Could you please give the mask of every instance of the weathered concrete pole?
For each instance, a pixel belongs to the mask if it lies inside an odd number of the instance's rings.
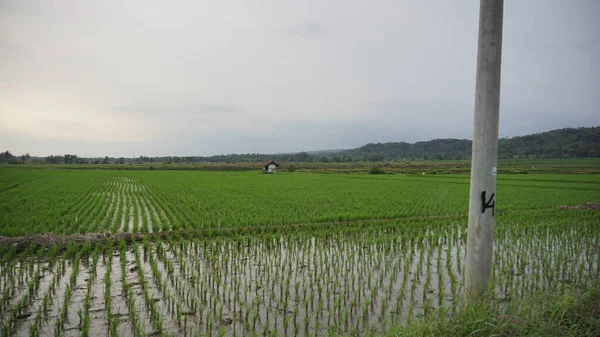
[[[476,299],[485,291],[492,267],[493,251],[493,240],[496,190],[496,174],[498,146],[498,136],[501,66],[502,33],[503,17],[503,0],[480,0],[477,66],[474,118],[474,129],[472,153],[467,251],[465,267],[465,290],[468,301]]]

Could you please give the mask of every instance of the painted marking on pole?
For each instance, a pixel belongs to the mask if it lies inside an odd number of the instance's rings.
[[[486,201],[486,191],[481,192],[481,213],[485,213],[485,209],[491,208],[492,210],[492,215],[494,218],[495,214],[495,202],[494,198],[496,193],[492,193],[489,199],[489,200]]]
[[[498,175],[497,174],[497,169],[496,167],[492,167],[491,171],[491,175],[494,176]]]

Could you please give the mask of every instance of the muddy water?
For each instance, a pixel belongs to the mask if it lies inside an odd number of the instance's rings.
[[[90,336],[106,336],[106,331],[108,330],[108,326],[105,313],[105,289],[104,280],[106,272],[106,264],[108,260],[105,258],[99,258],[96,268],[96,275],[91,284],[91,301],[89,310],[90,324]]]
[[[347,235],[340,234],[310,237],[306,234],[264,238],[240,238],[209,240],[162,241],[128,246],[121,256],[119,249],[104,252],[96,266],[96,276],[91,281],[90,332],[91,336],[108,336],[110,319],[116,322],[118,336],[135,336],[135,322],[146,335],[168,334],[182,336],[198,333],[227,336],[246,336],[254,333],[305,336],[323,336],[330,332],[349,334],[384,329],[389,325],[437,315],[439,309],[454,311],[461,305],[462,264],[465,249],[460,229],[451,227],[440,233],[431,232],[412,238],[388,232]],[[551,289],[555,291],[569,291],[568,285],[583,285],[598,272],[598,241],[592,238],[584,240],[574,232],[563,235],[539,232],[539,237],[501,236],[497,238],[493,280],[498,300],[507,301],[506,288],[518,295]],[[60,312],[73,261],[67,258],[63,269],[59,260],[55,263],[32,258],[0,267],[0,290],[11,289],[1,316],[3,322],[8,322],[10,312],[24,295],[28,282],[40,272],[40,284],[31,302],[22,311],[33,315],[18,318],[10,335],[27,336],[47,293],[52,302],[41,316],[39,335],[54,335],[55,321]],[[92,266],[91,257],[82,257],[69,302],[68,319],[61,334],[67,336],[81,336],[80,311],[87,295]],[[113,317],[107,317],[105,298],[107,263],[111,263],[109,298]],[[148,215],[147,198],[134,201]],[[150,312],[152,305],[158,310],[160,321]],[[531,252],[526,256],[518,254],[519,249]],[[576,248],[555,249],[558,245]]]
[[[15,323],[17,331],[28,331],[23,328],[33,324],[42,304],[42,298],[50,289],[52,281],[53,275],[59,273],[59,265],[54,266],[50,269],[49,263],[43,262],[39,264],[42,266],[41,271],[38,277],[40,281],[38,286],[33,296],[34,300],[32,302],[33,304],[21,312],[20,317],[18,317]]]
[[[116,330],[119,336],[128,336],[132,334],[133,330],[129,316],[125,298],[125,294],[123,290],[124,286],[122,282],[122,272],[120,262],[120,255],[118,250],[111,252],[106,252],[113,254],[111,266],[111,275],[112,273],[110,290],[111,310],[111,318],[107,317],[105,312],[105,318],[108,326],[109,319],[113,320],[117,323],[117,328]]]
[[[67,319],[65,323],[63,332],[64,336],[76,336],[81,335],[80,329],[83,318],[79,313],[83,311],[83,305],[87,292],[87,278],[90,277],[89,273],[91,265],[89,258],[82,258],[79,267],[79,272],[76,277],[75,283],[72,287],[69,308],[67,315]]]

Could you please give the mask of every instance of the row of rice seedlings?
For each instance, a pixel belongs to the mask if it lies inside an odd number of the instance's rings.
[[[136,179],[129,185],[130,191],[136,193],[146,193],[146,188],[145,184],[144,184],[140,181],[142,180]]]
[[[171,319],[175,321],[179,329],[183,329],[183,333],[187,335],[188,331],[188,316],[194,315],[196,310],[193,305],[189,306],[189,299],[180,296],[180,293],[175,293],[170,285],[176,282],[172,271],[173,265],[171,264],[167,267],[160,263],[161,257],[164,261],[164,252],[160,238],[155,245],[150,245],[148,241],[144,241],[143,247],[144,249],[144,260],[146,260],[150,267],[153,281],[158,293],[162,297],[161,301],[166,308],[165,312],[171,316]],[[167,272],[168,276],[163,275]],[[157,248],[153,251],[153,247]]]
[[[75,223],[72,224],[72,230],[69,232],[64,232],[64,234],[81,233],[86,231],[88,224],[92,222],[95,218],[99,217],[102,206],[104,202],[104,198],[90,193],[88,200],[82,202],[81,207],[73,210],[74,214],[75,213],[79,215],[74,219]]]
[[[121,278],[122,292],[124,296],[126,302],[126,306],[128,310],[129,318],[131,322],[132,333],[136,336],[140,336],[145,335],[145,327],[138,313],[137,306],[135,301],[133,287],[132,283],[127,282],[127,275],[128,271],[127,266],[127,247],[124,241],[122,239],[119,243],[119,251],[121,271]]]
[[[88,219],[93,211],[101,206],[101,198],[98,193],[90,189],[85,195],[85,197],[79,198],[79,202],[73,207],[68,209],[65,215],[74,214],[71,216],[54,226],[53,232],[66,235],[83,231],[82,224],[87,221],[81,215],[86,214]]]
[[[181,207],[185,204],[181,197],[177,195],[178,196],[167,195],[169,196],[168,200],[165,196],[159,192],[153,194],[155,198],[159,201],[159,203],[167,213],[169,218],[173,220],[173,229],[186,228],[193,228],[192,224],[196,224],[198,227],[202,227],[203,222],[201,218],[197,218],[195,219],[190,216],[194,210],[192,207]],[[174,196],[178,200],[173,200]],[[195,223],[194,220],[198,220]]]
[[[303,312],[310,311],[311,302],[303,299],[313,297],[313,302],[319,308],[319,296],[326,297],[317,312],[326,315],[324,326],[334,325],[345,326],[358,320],[353,315],[354,307],[360,307],[366,319],[358,317],[359,329],[369,329],[373,323],[373,315],[378,316],[376,322],[388,312],[399,312],[390,303],[402,303],[403,295],[389,299],[387,294],[395,293],[394,285],[407,288],[406,292],[409,297],[407,320],[422,313],[429,317],[444,308],[455,309],[459,303],[461,270],[456,267],[460,258],[464,258],[464,246],[460,250],[446,246],[441,236],[432,234],[424,240],[418,237],[409,242],[412,248],[405,258],[415,255],[414,263],[399,267],[401,262],[386,258],[390,251],[397,253],[397,246],[374,242],[376,248],[363,252],[367,257],[359,261],[352,273],[345,274],[343,269],[349,267],[349,261],[339,258],[341,248],[344,256],[352,253],[344,248],[344,243],[331,243],[334,248],[329,255],[327,246],[314,249],[325,257],[316,264],[321,281],[309,287],[311,278],[296,271],[307,267],[294,269],[290,267],[310,260],[304,260],[301,243],[282,241],[280,249],[300,248],[299,252],[285,253],[286,258],[279,258],[263,254],[267,241],[248,243],[245,254],[258,254],[257,259],[241,258],[231,255],[236,249],[225,250],[204,242],[200,244],[201,250],[189,254],[193,270],[201,271],[205,278],[204,283],[207,287],[206,296],[213,293],[225,303],[232,303],[229,307],[240,308],[242,320],[251,331],[256,317],[258,327],[263,323],[263,329],[268,330],[264,325],[267,317],[273,322],[275,314],[264,307],[280,307],[281,311],[297,317]],[[537,274],[530,272],[527,284],[519,285],[524,293],[531,293],[539,289],[531,285],[543,276],[538,267]],[[291,318],[275,318],[284,321],[278,325],[284,330],[303,331]],[[460,238],[461,230],[456,229],[450,237],[454,237],[452,244],[462,245]],[[220,320],[218,302],[208,298],[209,306],[217,311],[216,320]],[[537,259],[545,261],[541,255],[545,248],[541,246],[530,248],[537,252]],[[579,265],[575,270],[581,273],[590,272]],[[182,271],[183,275],[194,275],[185,266]],[[437,277],[437,287],[431,288]],[[257,261],[265,261],[271,268]],[[228,277],[224,275],[241,275],[237,277]],[[400,268],[409,272],[399,273]],[[384,261],[374,265],[375,260]],[[262,284],[254,283],[258,278]],[[406,275],[413,275],[410,281]],[[274,287],[270,295],[269,287]],[[498,244],[509,244],[502,241]],[[186,264],[179,262],[180,267]],[[250,261],[257,262],[253,266]]]
[[[92,253],[92,265],[89,271],[87,280],[86,285],[86,293],[82,308],[78,310],[78,314],[80,322],[81,337],[87,337],[90,333],[91,322],[90,313],[90,308],[92,301],[93,290],[92,286],[96,280],[97,274],[97,269],[101,245],[96,245]]]
[[[135,233],[139,233],[143,231],[143,225],[142,221],[143,217],[141,211],[140,205],[138,199],[138,194],[134,192],[130,192],[132,206],[133,208],[133,225],[132,232]]]
[[[82,217],[81,222],[78,227],[80,233],[93,232],[98,226],[100,221],[103,220],[112,205],[112,192],[106,192],[106,196],[103,192],[101,196],[97,197],[89,213],[82,213],[86,215]]]
[[[238,276],[227,268],[227,262],[221,267],[218,261],[218,254],[212,254],[209,250],[205,250],[203,256],[207,259],[188,258],[189,246],[181,242],[181,247],[177,248],[176,244],[171,241],[171,249],[176,250],[180,260],[189,263],[190,268],[181,268],[184,275],[189,273],[199,286],[204,284],[204,289],[201,296],[203,304],[208,303],[208,310],[216,314],[209,319],[205,327],[207,333],[212,334],[213,324],[218,332],[230,325],[234,335],[240,334],[245,335],[257,330],[260,325],[259,308],[264,301],[259,299],[257,295],[260,287],[252,287],[247,284],[246,276]],[[234,282],[228,282],[230,274]],[[202,274],[196,274],[196,270],[201,270]],[[250,291],[254,289],[254,294]],[[269,319],[268,313],[266,319]],[[240,289],[244,289],[243,293]]]
[[[104,227],[114,233],[118,231],[120,225],[122,225],[123,213],[123,209],[126,204],[125,200],[126,194],[126,185],[120,181],[123,179],[119,179],[123,177],[113,177],[113,179],[117,179],[118,181],[114,188],[111,191],[112,195],[116,198],[115,202],[116,202],[114,210],[109,216],[110,220],[108,224]]]
[[[151,232],[168,231],[169,229],[167,225],[162,223],[160,220],[159,214],[157,210],[150,200],[146,193],[143,198],[144,207],[147,213],[148,221],[151,225]]]
[[[262,293],[263,298],[257,298],[256,294],[253,295],[247,291],[255,286],[246,281],[258,278],[264,283],[264,274],[260,275],[255,275],[252,273],[253,269],[250,269],[250,275],[243,277],[239,282],[237,277],[232,285],[226,283],[221,286],[221,278],[218,273],[229,273],[227,268],[220,272],[220,268],[215,268],[216,278],[207,280],[208,285],[218,285],[214,290],[226,301],[230,301],[231,295],[219,293],[229,288],[238,289],[242,288],[242,293],[233,295],[234,299],[241,300],[240,302],[234,301],[234,305],[242,308],[250,306],[256,303],[255,301],[262,301],[267,305],[273,305],[272,301],[276,298],[276,296],[266,297],[267,292],[263,290]],[[275,284],[284,284],[286,289],[285,293],[283,292],[284,286],[279,287],[280,291],[280,298],[283,302],[283,310],[288,311],[292,311],[293,307],[290,299],[296,296],[301,297],[305,296],[313,298],[312,305],[314,308],[316,302],[315,300],[315,294],[310,294],[309,288],[305,286],[304,280],[300,279],[294,279],[293,284],[291,277],[289,280],[275,281],[271,283],[274,289]],[[341,296],[339,299],[333,298],[334,293],[342,284],[346,288],[343,290],[344,298],[350,298],[350,287],[348,283],[344,284],[341,277],[333,287],[328,283],[324,285],[325,290],[320,292],[327,292],[327,301],[321,300],[321,307],[320,312],[324,313],[331,310],[335,311],[335,314],[339,316],[344,314],[340,309],[343,302],[346,305]],[[359,296],[370,297],[370,301],[367,307],[371,310],[375,305],[375,300],[379,298],[379,292],[377,291],[367,294],[364,288]],[[283,271],[280,275],[284,275],[292,270],[285,269],[297,262],[290,259],[288,263],[283,265]],[[329,275],[334,275],[342,266],[342,264],[335,264],[333,270],[329,271]],[[394,294],[390,285],[393,282],[387,281],[387,288],[385,291],[386,294]],[[381,305],[384,309],[384,312],[388,310],[389,300],[384,299]],[[380,274],[378,284],[384,283],[383,278],[391,272],[389,272]],[[304,305],[304,311],[309,312],[308,307],[312,304],[305,300]],[[331,318],[327,318],[329,322],[339,318],[331,314]],[[258,314],[249,311],[246,315],[253,315],[258,319]],[[204,255],[211,256],[210,250],[207,250]],[[209,259],[209,265],[218,262]],[[202,266],[195,267],[191,269],[198,269],[203,270]],[[256,285],[256,289],[261,289],[260,285]],[[323,261],[327,261],[330,257],[326,257]],[[314,286],[315,290],[322,287]],[[325,297],[325,294],[322,294],[318,297]],[[369,284],[376,283],[369,280]],[[361,283],[366,286],[366,281]],[[291,289],[295,289],[293,295]],[[299,305],[301,301],[295,301]],[[298,330],[298,324],[294,329]],[[276,266],[277,270],[282,267]],[[193,254],[194,258],[197,255]],[[270,282],[267,279],[267,284]],[[203,273],[207,275],[210,273]]]
[[[61,210],[52,215],[42,211],[38,214],[35,222],[39,224],[36,229],[32,229],[32,232],[39,232],[48,231],[48,225],[52,226],[53,232],[70,234],[74,231],[75,227],[73,219],[74,214],[72,210],[82,206],[87,199],[91,198],[94,194],[94,190],[102,187],[106,183],[97,181],[96,183],[92,183],[89,190],[75,189],[58,190],[52,189],[52,194],[44,196],[43,208],[46,210]],[[43,196],[42,190],[48,186],[40,186],[40,190],[36,191],[36,195]],[[71,201],[65,204],[65,200],[78,200],[74,206]]]
[[[198,291],[193,289],[204,289],[203,284],[199,283],[193,283],[193,288],[184,280],[202,280],[194,271],[190,274],[185,262],[180,256],[178,251],[168,252],[159,240],[156,244],[156,254],[159,259],[153,260],[153,254],[148,254],[153,275],[158,290],[163,294],[163,298],[168,297],[166,301],[166,310],[174,319],[184,334],[192,333],[194,330],[188,328],[188,321],[196,327],[204,318],[206,326],[210,326],[214,321],[208,309],[205,313],[198,311],[212,301],[202,300],[198,295]],[[168,275],[168,281],[158,282],[158,276],[163,273],[158,269],[162,269]],[[144,249],[150,252],[150,247]],[[158,263],[162,263],[159,268]],[[181,270],[184,274],[179,274]]]
[[[121,189],[126,192],[134,192],[145,191],[145,187],[139,179],[128,177],[119,176],[115,176],[110,178],[110,182],[112,187]]]
[[[22,291],[22,295],[12,306],[7,318],[3,319],[2,330],[2,336],[11,336],[15,331],[17,319],[27,318],[30,314],[25,313],[26,308],[32,304],[38,292],[40,284],[42,264],[36,264],[31,261],[30,265],[35,266],[35,272],[28,276],[28,280],[26,290]]]
[[[495,293],[501,301],[509,301],[514,298],[521,298],[539,293],[551,292],[558,294],[564,294],[573,290],[573,286],[583,290],[597,280],[597,269],[598,253],[596,248],[600,241],[600,237],[597,233],[597,225],[580,223],[576,229],[558,224],[535,226],[515,226],[500,232],[497,238],[498,242],[494,262],[494,279]]]
[[[223,321],[223,302],[220,302],[214,291],[214,289],[204,282],[203,275],[207,270],[198,269],[193,265],[188,266],[190,263],[185,257],[180,245],[185,245],[185,242],[180,239],[176,241],[174,238],[168,236],[167,241],[168,246],[165,250],[161,244],[157,250],[160,251],[159,256],[165,266],[175,292],[181,300],[180,301],[181,305],[175,306],[175,312],[178,320],[184,319],[184,331],[187,332],[188,316],[201,325],[192,329],[204,329],[204,334],[212,334],[215,324],[220,325]]]
[[[74,288],[76,284],[77,276],[79,272],[81,254],[82,253],[78,252],[73,260],[71,272],[69,279],[69,281],[66,285],[64,296],[61,309],[59,314],[56,319],[55,323],[54,332],[55,335],[61,335],[65,327],[65,323],[67,323],[69,308],[70,310],[71,296]]]
[[[114,275],[112,271],[113,261],[113,252],[115,248],[113,243],[114,242],[110,241],[107,246],[105,256],[104,254],[105,263],[104,286],[104,303],[106,323],[108,334],[111,337],[118,336],[117,329],[119,323],[119,319],[113,315],[112,307],[113,303],[111,293],[112,295],[112,279]]]
[[[62,297],[64,293],[59,289],[63,284],[62,280],[67,269],[66,260],[75,257],[73,246],[57,260],[58,245],[45,252],[40,250],[37,255],[30,252],[30,257],[25,269],[29,270],[35,267],[37,271],[34,273],[26,276],[29,286],[27,291],[20,291],[21,297],[18,302],[13,304],[12,309],[8,311],[12,314],[12,322],[8,322],[6,331],[19,335],[23,335],[25,329],[29,329],[29,335],[34,336],[41,334],[48,334],[52,332],[47,330],[42,330],[43,326],[42,323],[47,321],[52,311],[57,312],[56,316],[59,321],[57,325],[60,325],[60,321],[65,322],[67,316],[65,308],[60,303],[56,303],[55,297],[59,292],[58,296]],[[89,245],[84,245],[80,251],[86,255],[89,251]],[[69,282],[66,287],[69,290],[73,289],[73,282]],[[71,275],[71,281],[75,278],[78,271],[74,271]],[[28,318],[35,314],[35,316],[32,323]],[[72,293],[65,289],[65,293]]]
[[[123,184],[121,188],[113,192],[116,194],[116,204],[114,212],[110,217],[110,221],[106,227],[112,233],[123,232],[127,231],[126,224],[126,218],[128,211],[127,193]]]
[[[14,260],[6,264],[6,268],[2,273],[6,275],[4,283],[6,288],[3,289],[2,303],[3,315],[0,315],[0,325],[6,316],[11,312],[8,310],[4,311],[4,309],[7,309],[16,305],[24,295],[25,291],[29,288],[31,281],[31,277],[36,273],[35,262],[37,257],[35,253],[35,247],[32,245],[27,249],[16,255]]]
[[[75,213],[86,214],[79,221],[79,232],[95,232],[110,231],[114,233],[120,231],[127,231],[138,232],[143,231],[147,227],[143,221],[142,215],[143,211],[137,199],[137,195],[146,190],[141,188],[131,188],[129,184],[120,182],[117,176],[108,181],[108,187],[105,185],[99,187],[101,191],[90,195],[90,199],[86,201],[84,210],[74,210]],[[128,211],[134,214],[129,214],[131,218],[128,225],[125,227]],[[98,194],[102,195],[107,194],[106,198],[98,198]]]
[[[170,219],[167,216],[165,209],[158,203],[156,201],[153,197],[151,190],[148,189],[149,193],[146,196],[151,206],[154,210],[154,216],[157,217],[157,221],[161,224],[161,231],[177,230],[179,228],[172,228]]]
[[[154,328],[156,333],[162,335],[164,334],[163,327],[163,319],[161,314],[157,303],[156,298],[150,295],[149,285],[144,274],[144,269],[141,262],[140,255],[137,243],[134,241],[132,244],[132,249],[134,254],[136,267],[135,265],[138,276],[139,283],[140,283],[146,309],[149,314],[151,324]]]
[[[3,257],[2,262],[0,265],[0,312],[3,312],[9,306],[11,298],[15,295],[16,290],[23,284],[23,274],[27,270],[21,266],[23,265],[22,261],[33,253],[33,247],[27,250],[24,250],[17,254],[15,248],[9,249]],[[0,323],[2,323],[3,316],[0,314]]]
[[[124,208],[126,207],[126,203],[124,199],[125,195],[123,191],[118,191],[117,193],[116,208],[110,223],[109,226],[109,231],[112,233],[117,233],[123,227],[124,223]]]
[[[460,304],[462,262],[464,258],[463,225],[452,223],[442,226],[423,226],[410,223],[348,232],[321,230],[312,237],[305,232],[292,235],[268,234],[258,237],[211,238],[189,241],[174,233],[164,241],[133,243],[131,250],[122,240],[119,244],[120,275],[114,273],[112,253],[108,253],[107,271],[104,275],[105,302],[108,323],[105,328],[110,335],[127,333],[142,334],[150,328],[167,333],[192,335],[199,332],[209,335],[248,335],[252,334],[323,335],[327,333],[357,333],[383,329],[391,323],[435,316],[456,308]],[[501,227],[496,236],[496,250],[491,287],[497,289],[498,299],[516,296],[528,296],[541,291],[569,292],[574,286],[584,288],[598,272],[598,244],[600,240],[596,223],[589,222],[572,229],[557,223],[547,226]],[[5,262],[0,273],[3,287],[30,287],[43,266],[31,253],[12,254],[13,258]],[[74,258],[70,279],[59,299],[64,299],[54,325],[57,333],[64,334],[65,310],[69,310],[75,274],[79,273],[79,259],[90,247],[78,248],[70,244],[62,260]],[[119,277],[131,324],[124,331],[114,311],[113,283]],[[92,264],[79,327],[84,333],[85,321],[89,323],[90,285],[94,282],[99,256],[92,252]],[[35,303],[37,314],[34,323],[29,325],[31,335],[40,331],[41,304]],[[22,300],[11,296],[8,305],[14,311]],[[165,327],[173,321],[180,323],[174,331]],[[60,270],[57,266],[53,279],[60,280]],[[40,292],[52,302],[47,290]],[[160,294],[162,301],[156,302],[155,294]],[[138,276],[129,282],[127,275]],[[138,310],[145,307],[147,315]],[[6,331],[15,332],[14,326]]]
[[[117,196],[115,192],[111,192],[106,199],[105,206],[101,212],[100,216],[89,223],[86,232],[104,232],[109,230],[110,221],[114,216],[116,209],[116,202]]]
[[[28,327],[30,336],[36,336],[40,335],[40,329],[42,324],[42,320],[47,321],[49,317],[50,307],[56,293],[56,288],[60,279],[66,274],[66,263],[65,263],[67,255],[63,254],[56,264],[53,260],[50,264],[54,264],[56,268],[52,274],[52,278],[49,283],[43,296],[42,300],[38,302],[37,310],[33,310],[36,314],[34,321]]]
[[[63,254],[56,259],[53,257],[49,257],[53,264],[55,260],[59,264],[58,271],[54,276],[56,281],[52,280],[53,287],[50,293],[43,298],[42,306],[46,308],[43,314],[43,319],[37,330],[39,330],[39,335],[53,335],[55,330],[55,322],[58,318],[62,309],[63,304],[61,300],[63,299],[70,279],[73,266],[73,254]]]
[[[101,216],[100,209],[101,211],[102,206],[112,194],[112,189],[108,181],[98,181],[96,184],[92,183],[84,196],[72,200],[80,200],[74,207],[69,206],[68,213],[65,214],[69,217],[53,232],[68,235],[69,234],[86,232],[88,227],[91,222]]]
[[[278,200],[262,200],[255,204],[247,200],[258,200],[262,192],[258,192],[253,189],[245,190],[231,186],[227,186],[227,181],[219,181],[221,190],[232,190],[238,192],[224,200],[222,193],[217,193],[216,200],[209,200],[205,198],[206,194],[198,195],[196,191],[191,191],[183,186],[177,186],[177,181],[170,181],[170,186],[161,185],[156,181],[151,181],[151,188],[169,197],[169,202],[175,206],[179,212],[185,212],[184,216],[188,223],[210,227],[251,225],[280,224],[302,221],[318,222],[389,218],[411,216],[420,216],[424,214],[435,215],[430,211],[444,205],[444,209],[439,209],[443,216],[454,212],[456,202],[451,207],[438,201],[447,199],[440,197],[432,201],[431,196],[435,191],[425,191],[430,193],[423,193],[422,189],[415,188],[411,190],[411,196],[399,200],[411,200],[411,203],[390,209],[380,207],[381,202],[371,202],[360,199],[358,193],[345,195],[344,199],[327,202],[339,207],[327,213],[315,206],[313,211],[300,207],[303,201],[307,201],[312,204],[317,200],[326,200],[324,196],[319,196],[319,191],[310,191],[303,195],[302,191],[295,191],[294,197],[300,202],[293,203],[294,207],[287,207],[286,212],[276,211],[274,215],[271,210],[280,208]],[[348,209],[344,204],[352,205],[354,209],[359,208],[361,213]],[[459,195],[455,189],[451,189],[453,193],[448,193],[453,197]],[[432,183],[429,189],[438,189]],[[413,186],[417,187],[419,183],[413,182]],[[271,203],[277,207],[269,207]]]
[[[123,202],[122,198],[126,194],[121,190],[117,190],[112,192],[113,196],[113,201],[114,205],[105,216],[103,220],[101,225],[102,231],[109,231],[113,233],[117,231],[119,227],[122,223],[123,213]]]
[[[164,248],[161,242],[158,243],[157,248],[158,260],[162,263],[170,281],[170,288],[175,295],[179,298],[179,302],[170,310],[176,314],[176,319],[183,322],[184,333],[202,330],[206,333],[212,333],[212,330],[208,327],[213,325],[216,320],[213,316],[216,311],[217,304],[214,293],[210,291],[202,276],[204,271],[197,268],[186,259],[184,259],[183,251],[177,247],[175,240],[167,238],[168,242]],[[187,327],[191,325],[191,330]]]
[[[140,206],[142,213],[143,226],[142,229],[143,232],[150,233],[154,232],[158,230],[158,225],[156,222],[152,222],[152,219],[150,210],[147,204],[143,194],[139,194],[139,200]]]
[[[126,219],[126,225],[124,222],[124,226],[126,226],[123,230],[123,232],[134,232],[134,224],[136,221],[136,219],[134,211],[134,202],[132,197],[127,192],[124,200],[128,201],[127,202],[127,207],[128,211],[125,215]]]
[[[454,177],[440,179],[456,183],[440,185],[429,178],[393,177],[374,178],[370,177],[328,177],[310,176],[277,178],[277,184],[290,184],[284,192],[285,197],[267,201],[259,197],[273,187],[273,182],[248,175],[241,178],[227,178],[208,173],[197,174],[161,172],[157,175],[146,172],[122,172],[81,172],[71,177],[62,174],[61,180],[48,180],[39,186],[42,193],[36,202],[53,210],[40,212],[49,215],[35,218],[35,224],[29,225],[38,229],[51,225],[55,232],[65,233],[80,232],[89,225],[87,221],[79,228],[80,222],[78,217],[86,216],[89,212],[72,212],[84,199],[90,196],[88,186],[94,185],[92,194],[96,197],[121,191],[130,193],[163,195],[165,201],[153,203],[154,207],[169,208],[175,214],[181,214],[183,221],[180,226],[205,227],[263,225],[300,222],[318,222],[364,218],[377,219],[405,216],[445,216],[467,211],[456,200],[467,201],[460,196],[466,187]],[[523,204],[520,208],[531,207],[523,198],[531,198],[541,202],[540,207],[553,207],[557,201],[549,202],[555,193],[533,194],[530,188],[525,195],[510,201],[504,198],[505,206]],[[322,184],[334,188],[349,187],[343,198],[331,198],[332,190],[315,187]],[[593,191],[581,184],[582,191],[576,200],[594,198]],[[560,183],[550,185],[561,191],[560,201],[565,199],[564,194],[574,196],[571,182],[565,194]],[[387,190],[383,188],[386,181],[404,184],[403,188]],[[367,182],[377,193],[365,193],[356,188]],[[390,208],[390,199],[400,200],[400,204]],[[56,196],[52,198],[52,187],[56,187]],[[67,203],[68,199],[77,199],[77,203]],[[190,179],[196,180],[198,184],[189,184]],[[215,193],[206,193],[212,186]],[[85,179],[78,178],[84,175],[89,177]],[[543,213],[531,212],[535,216]],[[125,175],[137,178],[120,177]]]
[[[147,195],[152,204],[160,208],[159,214],[161,218],[161,222],[163,226],[167,226],[166,230],[172,229],[170,230],[176,231],[180,229],[182,224],[175,214],[171,207],[169,202],[162,198],[162,195],[153,193],[155,192],[151,189],[148,189],[149,193]]]

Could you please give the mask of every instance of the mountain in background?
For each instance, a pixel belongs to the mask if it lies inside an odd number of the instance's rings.
[[[0,163],[17,163],[21,162],[36,163],[69,164],[98,164],[115,163],[120,164],[134,162],[138,163],[161,162],[224,162],[228,163],[261,162],[272,159],[284,162],[337,162],[415,160],[459,160],[471,158],[472,141],[465,139],[435,139],[433,140],[413,143],[399,142],[377,143],[370,143],[357,148],[346,150],[327,150],[281,154],[232,154],[203,157],[196,156],[182,157],[165,157],[113,158],[109,157],[99,158],[82,158],[75,155],[61,155],[45,157],[14,156],[7,151],[0,154]],[[582,127],[578,128],[567,128],[523,136],[508,138],[500,138],[499,143],[499,158],[571,158],[600,157],[600,127]]]
[[[545,158],[600,157],[600,127],[591,127],[589,128],[567,128],[511,138],[500,138],[499,143],[499,158],[526,158],[530,157]],[[413,143],[398,142],[367,144],[358,148],[342,151],[335,155],[342,157],[360,158],[363,160],[376,161],[406,159],[467,159],[471,157],[472,141],[465,139],[433,139],[435,140]]]

